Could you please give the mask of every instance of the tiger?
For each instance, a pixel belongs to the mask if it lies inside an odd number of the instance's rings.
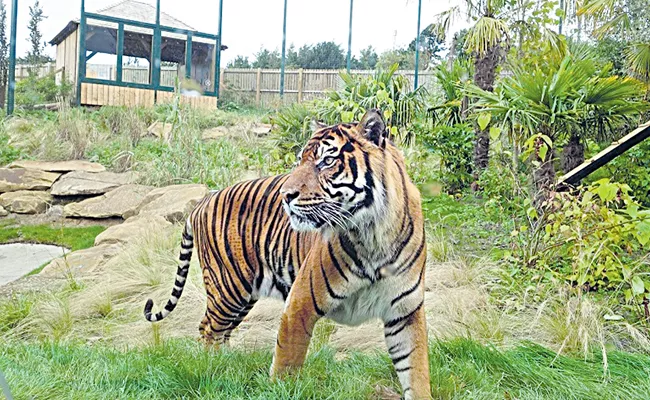
[[[342,324],[355,325],[377,318],[383,321],[385,341],[405,399],[430,399],[427,327],[424,307],[426,244],[420,193],[407,174],[403,155],[389,138],[381,110],[370,109],[359,122],[329,126],[315,124],[313,134],[298,156],[296,165],[291,173],[242,182],[210,194],[198,203],[187,220],[182,235],[180,259],[173,291],[164,308],[156,314],[152,314],[153,302],[150,298],[144,308],[145,318],[151,322],[163,320],[176,307],[187,279],[193,248],[197,250],[207,293],[207,308],[199,327],[201,338],[206,344],[219,346],[228,343],[232,332],[242,321],[261,297],[275,297],[284,302],[270,373],[275,379],[303,365],[316,321],[325,317]]]

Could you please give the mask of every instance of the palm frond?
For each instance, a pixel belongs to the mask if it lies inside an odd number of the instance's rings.
[[[476,23],[468,32],[465,44],[466,50],[480,54],[484,54],[489,50],[509,40],[510,32],[508,25],[504,20],[483,16]]]
[[[650,43],[636,43],[630,45],[626,50],[626,58],[628,67],[634,75],[648,84],[650,84]]]

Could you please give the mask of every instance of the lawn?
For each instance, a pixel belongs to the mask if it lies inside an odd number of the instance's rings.
[[[103,226],[70,227],[42,224],[44,225],[28,225],[22,226],[4,225],[0,225],[0,244],[14,242],[33,243],[50,244],[64,247],[74,251],[88,248],[93,246],[95,238],[107,228]]]
[[[280,381],[270,381],[268,374],[271,358],[271,351],[206,350],[199,344],[190,340],[175,340],[158,346],[119,350],[102,344],[6,343],[0,345],[0,367],[5,373],[16,398],[62,399],[115,399],[119,398],[142,399],[296,399],[303,398],[356,399],[383,398],[399,388],[387,355],[352,353],[341,360],[327,347],[310,355],[305,368],[294,376]],[[448,341],[434,342],[430,345],[431,382],[435,399],[646,399],[650,389],[650,357],[619,352],[608,352],[607,369],[603,371],[603,360],[597,352],[588,360],[560,356],[538,345],[525,343],[503,351],[465,338]]]

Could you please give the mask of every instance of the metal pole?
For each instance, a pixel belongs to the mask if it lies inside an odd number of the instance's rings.
[[[284,94],[285,75],[285,71],[286,41],[286,33],[287,11],[287,0],[284,0],[284,8],[283,27],[282,50],[281,61],[280,84],[280,97],[283,98]]]
[[[215,94],[218,100],[220,92],[220,78],[221,70],[220,72],[221,54],[222,32],[222,18],[223,4],[223,0],[219,0],[219,12],[218,33],[217,42],[215,52],[216,50],[215,83],[214,81],[215,89]]]
[[[17,22],[17,16],[18,0],[12,0],[11,28],[10,37],[10,44],[9,67],[7,103],[7,115],[11,115],[14,111],[15,93],[15,88],[16,84],[15,77],[16,53],[16,44]]]
[[[419,61],[420,39],[420,32],[421,14],[421,10],[422,0],[418,0],[418,12],[417,25],[416,48],[415,61],[414,84],[414,90],[418,89],[419,71]]]
[[[562,35],[563,25],[563,16],[561,16],[559,17],[558,28],[558,34]],[[560,10],[563,12],[564,12],[564,0],[560,0],[559,5]]]
[[[161,57],[161,35],[160,22],[161,4],[160,0],[156,0],[156,26],[154,30],[153,44],[153,60],[151,64],[151,82],[153,86],[155,95],[155,101],[157,101],[157,92],[160,86],[160,79]]]
[[[348,75],[350,73],[351,65],[351,52],[352,36],[352,32],[353,10],[353,0],[350,0],[349,26],[348,48],[347,59],[347,71]]]
[[[79,39],[78,60],[77,70],[76,93],[76,102],[77,106],[81,106],[81,91],[82,81],[85,76],[86,72],[86,21],[85,0],[81,0],[81,9],[80,22],[78,30]]]

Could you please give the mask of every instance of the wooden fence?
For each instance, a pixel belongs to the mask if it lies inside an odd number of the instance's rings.
[[[339,89],[344,84],[339,74],[341,70],[312,70],[302,69],[285,71],[285,81],[284,98],[280,99],[280,69],[221,69],[220,79],[221,98],[245,104],[267,107],[274,107],[279,105],[305,101],[325,97],[328,91]],[[150,75],[149,67],[135,66],[124,66],[123,71],[123,81],[128,82],[148,84]],[[28,76],[31,71],[41,77],[56,72],[54,63],[34,67],[25,65],[17,65],[16,70],[17,81]],[[102,79],[115,80],[116,69],[115,65],[87,64],[87,76]],[[161,71],[161,83],[166,86],[175,86],[178,73],[177,67],[162,66]],[[420,71],[419,76],[419,85],[431,89],[435,80],[434,71]],[[405,76],[413,88],[414,76],[414,70],[399,70],[398,74]],[[372,70],[352,70],[351,74],[355,76],[371,76],[376,72]]]
[[[286,104],[305,101],[325,97],[328,91],[340,88],[343,84],[339,70],[285,70],[285,78],[284,99],[280,100],[280,70],[272,69],[222,69],[220,77],[221,98],[230,99],[237,102],[260,106],[275,106],[281,103]],[[430,88],[435,80],[434,72],[430,71],[420,71],[419,76],[419,85]],[[402,70],[397,72],[408,79],[412,89],[414,81],[414,70]],[[374,74],[375,70],[352,70],[351,75],[356,76],[370,76]]]

